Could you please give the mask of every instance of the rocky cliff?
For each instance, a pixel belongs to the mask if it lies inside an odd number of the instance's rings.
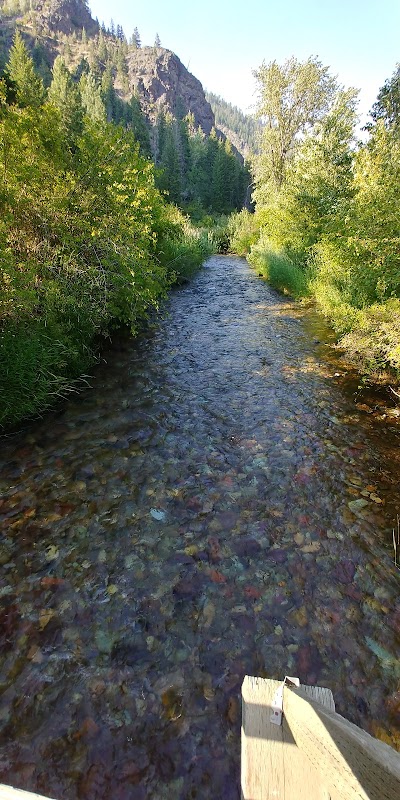
[[[134,91],[150,124],[154,124],[160,111],[169,112],[175,117],[182,117],[191,112],[197,125],[208,135],[216,122],[210,105],[207,101],[200,81],[189,72],[174,53],[161,47],[147,47],[135,48],[126,46],[125,53],[127,70],[128,88],[116,79],[116,89],[126,101]],[[10,11],[10,4],[0,1],[0,9],[3,24],[2,45],[4,63],[7,59],[6,52],[11,45],[13,31],[18,25],[30,47],[40,44],[46,53],[47,65],[51,66],[57,54],[61,52],[68,66],[75,68],[83,56],[90,61],[90,47],[95,47],[99,37],[99,24],[92,17],[84,0],[30,0],[30,7],[26,12]],[[111,35],[104,34],[105,42],[109,52],[119,44]],[[85,41],[81,38],[83,28],[86,34]]]
[[[162,110],[169,112],[174,116],[182,117],[189,113],[193,114],[196,127],[200,126],[205,133],[209,134],[215,123],[214,115],[210,105],[206,100],[202,84],[184,66],[174,53],[161,47],[143,47],[129,52],[127,58],[129,80],[132,91],[136,93],[139,99],[143,110],[150,122],[154,124],[158,114]]]
[[[98,22],[93,19],[85,0],[30,0],[28,9],[26,0],[0,0],[0,68],[6,63],[15,28],[20,29],[27,44],[34,55],[35,64],[47,84],[51,79],[51,68],[56,56],[61,54],[72,73],[78,68],[83,58],[90,66],[94,63],[96,72],[101,74],[111,62],[115,89],[122,100],[129,101],[133,92],[137,95],[142,109],[150,125],[154,126],[160,111],[168,112],[174,117],[182,118],[191,112],[194,118],[194,125],[201,128],[207,136],[215,126],[218,136],[231,139],[235,152],[242,158],[245,152],[243,145],[233,131],[221,125],[216,126],[214,112],[199,80],[188,71],[174,52],[161,47],[135,47],[119,40],[104,29],[100,31]],[[121,53],[125,63],[121,72]]]
[[[92,18],[91,14],[83,0],[31,0],[30,6],[31,14],[35,20],[39,29],[46,29],[51,33],[55,33],[60,32],[67,35],[77,32],[81,33],[84,27],[88,36],[94,35],[99,31],[99,24]]]

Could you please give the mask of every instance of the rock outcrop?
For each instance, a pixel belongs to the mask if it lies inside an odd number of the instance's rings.
[[[42,0],[38,0],[31,3],[31,11],[35,16],[39,27],[46,26],[51,33],[55,33],[60,32],[68,35],[74,32],[81,32],[84,27],[88,36],[95,35],[99,29],[98,23],[92,18],[91,14],[83,0]]]
[[[196,127],[200,126],[205,133],[209,134],[215,123],[214,115],[210,105],[206,100],[202,84],[184,66],[174,53],[161,47],[145,47],[129,52],[127,58],[129,79],[131,88],[137,95],[143,111],[150,122],[154,124],[160,111],[170,112],[174,117],[182,117],[189,113],[193,114]]]
[[[169,112],[174,118],[182,118],[189,113],[193,115],[195,128],[200,127],[207,136],[215,125],[215,117],[199,80],[188,71],[175,53],[162,47],[142,47],[134,49],[130,46],[126,53],[129,88],[117,79],[115,86],[122,99],[128,101],[132,93],[136,94],[150,126],[154,126],[160,111]],[[4,55],[0,52],[3,62],[7,60],[7,51],[11,44],[15,25],[19,26],[29,47],[40,43],[46,58],[46,65],[49,70],[58,52],[66,59],[67,66],[75,67],[82,56],[87,59],[91,40],[96,41],[100,26],[92,17],[85,0],[31,0],[29,12],[24,16],[19,14],[7,17],[7,30],[3,36]],[[69,60],[65,53],[65,37],[69,37]],[[109,48],[116,47],[116,40],[106,37]],[[83,28],[86,33],[85,43],[82,39]]]

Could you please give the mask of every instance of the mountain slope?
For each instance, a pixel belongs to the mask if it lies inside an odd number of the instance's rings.
[[[189,72],[174,53],[160,46],[140,47],[138,36],[133,36],[128,43],[121,27],[112,25],[112,31],[94,21],[84,0],[0,0],[3,38],[0,44],[0,67],[8,62],[8,52],[13,40],[13,32],[18,29],[31,52],[35,68],[48,87],[53,81],[52,67],[57,56],[61,56],[56,72],[66,67],[72,84],[79,89],[80,101],[85,113],[93,118],[119,124],[133,132],[143,154],[152,158],[159,169],[156,180],[159,189],[167,193],[175,204],[209,209],[218,213],[227,213],[242,206],[249,177],[238,148],[226,141],[226,136],[215,125],[215,117],[199,80]],[[62,79],[55,92],[64,92]]]
[[[100,29],[98,22],[93,19],[84,0],[30,0],[28,11],[26,0],[0,0],[1,33],[0,38],[0,66],[5,65],[16,26],[20,29],[46,84],[50,81],[50,71],[56,56],[60,54],[71,71],[78,70],[83,59],[88,63],[91,69],[101,76],[109,64],[112,69],[115,88],[122,99],[129,100],[132,94],[137,95],[144,113],[150,124],[154,125],[160,111],[181,119],[189,113],[193,115],[195,126],[201,128],[207,136],[215,125],[214,114],[206,98],[200,81],[188,71],[174,53],[162,47],[137,47],[133,41],[129,46],[126,40]]]
[[[215,117],[215,123],[217,127],[233,144],[238,151],[246,158],[251,154],[258,151],[259,143],[259,138],[262,128],[261,122],[254,117],[243,113],[240,109],[229,103],[219,96],[206,91],[205,95],[207,100],[210,104]]]

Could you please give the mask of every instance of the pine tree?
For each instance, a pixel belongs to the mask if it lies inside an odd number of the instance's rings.
[[[52,79],[52,75],[48,51],[46,49],[43,43],[37,38],[31,51],[31,55],[36,73],[43,81],[45,87],[50,85]]]
[[[187,124],[189,136],[194,136],[195,134],[195,118],[193,112],[189,111],[185,118]]]
[[[157,118],[155,129],[155,163],[158,167],[161,162],[162,154],[164,149],[166,136],[166,120],[164,112],[160,112]]]
[[[218,212],[223,213],[227,210],[229,189],[228,182],[229,171],[227,155],[225,149],[224,143],[220,140],[218,142],[218,147],[213,165],[212,178],[212,207]]]
[[[128,77],[128,69],[126,60],[123,49],[120,45],[116,50],[114,54],[114,62],[118,72],[120,78],[123,83],[124,79]]]
[[[82,131],[83,127],[83,111],[79,89],[73,80],[60,55],[55,60],[53,67],[53,79],[48,92],[49,99],[60,111],[64,133],[68,145],[70,149],[74,149],[78,137]]]
[[[165,134],[165,140],[160,163],[161,173],[158,179],[158,185],[161,190],[166,190],[172,203],[180,204],[182,197],[182,185],[179,158],[172,120],[167,120]]]
[[[206,139],[206,143],[202,166],[207,176],[207,182],[204,187],[204,191],[202,199],[202,202],[205,207],[211,208],[213,203],[213,180],[214,166],[217,156],[219,148],[219,141],[214,127],[211,131],[210,136]]]
[[[97,54],[98,58],[101,62],[105,62],[107,58],[107,47],[105,37],[103,31],[101,30],[97,39]]]
[[[205,208],[204,200],[209,182],[209,177],[207,171],[207,147],[205,135],[201,129],[196,130],[192,130],[189,141],[190,149],[190,163],[187,178],[187,191],[189,198]]]
[[[89,118],[96,122],[101,123],[106,122],[106,110],[101,95],[101,91],[91,70],[88,74],[82,74],[79,82],[79,86],[82,100],[82,104],[85,112]]]
[[[141,40],[139,32],[137,27],[134,28],[133,36],[134,42],[137,48],[140,48],[141,46]]]
[[[132,95],[129,105],[130,109],[130,116],[127,121],[127,126],[131,128],[134,135],[140,146],[141,154],[148,157],[151,156],[150,137],[148,127],[138,99],[135,95]]]
[[[90,66],[86,58],[82,57],[73,74],[73,75],[75,81],[79,81],[82,74],[85,73],[87,74],[90,70]]]
[[[20,106],[25,107],[38,107],[43,104],[45,97],[45,92],[42,79],[35,72],[33,61],[29,54],[19,31],[17,31],[15,35],[13,44],[10,51],[7,67],[7,71],[12,81],[14,81],[17,87],[17,101]]]
[[[190,169],[191,156],[190,145],[189,127],[187,119],[183,118],[176,122],[176,126],[178,150],[183,186],[186,190],[188,177]]]
[[[154,47],[157,48],[161,47],[161,41],[158,33],[156,33],[155,41],[154,43]]]
[[[102,76],[101,83],[101,94],[105,109],[107,121],[109,122],[113,120],[117,121],[115,117],[116,105],[116,95],[113,84],[112,68],[110,64],[108,64]]]

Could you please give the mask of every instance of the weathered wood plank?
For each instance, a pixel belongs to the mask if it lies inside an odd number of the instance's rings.
[[[327,688],[317,686],[301,685],[302,692],[308,697],[313,700],[319,703],[330,710],[330,711],[335,712],[335,705],[333,695],[331,690]]]
[[[23,790],[13,788],[13,787],[2,784],[0,784],[0,800],[50,800],[52,799],[40,795]]]
[[[393,800],[400,797],[400,755],[389,746],[375,739],[344,718],[306,696],[302,687],[295,689],[285,687],[283,703],[285,718],[298,747],[304,755],[308,757],[313,764],[319,768],[328,791],[344,800]]]
[[[314,767],[308,759],[304,757],[297,747],[290,729],[285,720],[282,726],[276,726],[270,722],[272,699],[281,682],[245,676],[242,688],[242,735],[241,739],[242,759],[242,775],[241,779],[243,800],[305,800],[329,800],[329,794],[323,788],[318,769]],[[325,695],[323,690],[314,691],[317,687],[306,687],[310,696],[317,696],[332,707],[333,699],[328,689]]]

